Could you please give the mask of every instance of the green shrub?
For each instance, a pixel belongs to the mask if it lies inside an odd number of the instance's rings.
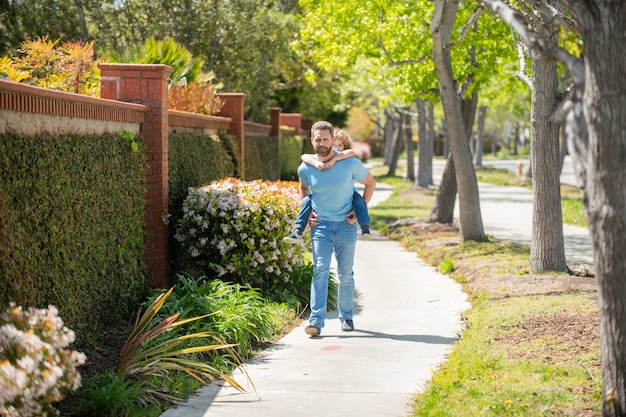
[[[234,352],[227,349],[211,352],[204,352],[200,357],[216,368],[225,372],[238,365],[241,360],[250,357],[254,349],[270,339],[287,324],[276,317],[285,317],[284,308],[278,304],[266,301],[258,290],[243,287],[239,284],[228,283],[220,280],[209,280],[205,277],[194,278],[189,275],[178,275],[177,284],[154,320],[158,322],[175,314],[180,314],[179,320],[207,315],[201,319],[190,322],[165,334],[164,338],[172,338],[187,334],[206,333],[214,335],[216,341],[225,344],[235,344]],[[202,340],[190,339],[181,347],[185,348],[197,346]]]
[[[77,394],[81,400],[76,411],[77,415],[84,416],[114,417],[130,415],[132,410],[139,409],[152,402],[145,389],[139,381],[134,381],[121,372],[117,373],[108,371],[97,378],[89,379]]]
[[[278,142],[277,137],[261,137],[255,136],[245,138],[245,180],[252,180],[260,179],[265,180],[280,180],[280,166]]]
[[[3,239],[0,247],[0,307],[6,307],[10,301],[26,307],[56,306],[67,325],[76,332],[78,346],[82,348],[96,340],[102,325],[113,320],[127,317],[144,296],[145,198],[145,176],[146,162],[142,143],[129,134],[97,137],[26,137],[10,135],[0,136],[0,235]]]
[[[201,188],[191,190],[183,205],[184,217],[177,223],[175,238],[180,243],[190,265],[202,270],[204,275],[261,289],[264,294],[267,288],[287,287],[291,285],[290,274],[294,267],[303,266],[304,246],[285,244],[281,239],[289,233],[299,208],[300,199],[297,184],[292,182],[280,182],[274,183],[257,181],[245,182],[235,179],[225,179]]]
[[[289,135],[281,135],[280,154],[280,159],[281,179],[288,181],[298,181],[297,169],[301,162],[302,146],[301,139],[299,136]]]

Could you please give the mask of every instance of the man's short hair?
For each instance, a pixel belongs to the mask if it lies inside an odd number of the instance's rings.
[[[313,136],[313,132],[317,130],[327,130],[331,133],[331,137],[334,137],[334,127],[330,122],[326,121],[317,121],[312,125],[311,130],[311,137]]]

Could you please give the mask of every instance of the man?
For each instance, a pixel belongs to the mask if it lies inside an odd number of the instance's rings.
[[[327,307],[328,283],[332,253],[336,254],[339,284],[338,293],[338,308],[342,331],[354,331],[353,317],[354,297],[354,278],[353,267],[357,236],[356,217],[352,208],[352,202],[355,180],[365,185],[363,196],[365,202],[369,203],[376,185],[374,178],[357,158],[349,158],[335,162],[332,170],[319,170],[313,166],[302,163],[298,169],[302,195],[311,194],[313,215],[310,221],[314,272],[311,287],[311,292],[309,325],[305,328],[305,332],[312,337],[320,335],[325,321]],[[330,122],[318,121],[311,127],[311,140],[316,158],[321,162],[330,161],[337,152],[333,149],[334,127]]]

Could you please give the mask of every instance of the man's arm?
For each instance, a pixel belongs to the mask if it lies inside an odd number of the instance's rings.
[[[368,204],[371,199],[374,192],[376,186],[376,182],[374,178],[371,174],[372,173],[368,173],[366,177],[361,182],[365,187],[363,193],[363,197],[366,203]]]
[[[312,194],[310,186],[306,185],[307,184],[300,183],[300,190],[301,198],[303,198],[307,196]]]

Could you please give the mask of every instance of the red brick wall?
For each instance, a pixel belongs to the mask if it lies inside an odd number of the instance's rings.
[[[239,173],[241,178],[245,178],[245,162],[244,127],[244,106],[245,94],[241,93],[221,93],[216,95],[222,100],[223,104],[222,109],[217,115],[231,118],[231,126],[230,133],[234,135],[237,139],[240,154],[239,156],[240,162]]]
[[[152,287],[164,287],[169,285],[168,227],[161,218],[168,212],[168,122],[167,99],[167,80],[172,70],[168,65],[111,64],[100,64],[101,76],[101,98],[144,104],[148,110],[140,132],[146,146],[146,154],[148,165],[146,176],[146,224],[147,238],[144,259],[148,268],[148,285]]]

